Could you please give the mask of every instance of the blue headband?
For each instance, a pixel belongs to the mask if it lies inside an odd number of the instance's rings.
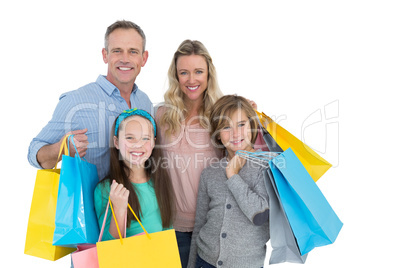
[[[117,136],[119,126],[123,120],[130,116],[136,115],[141,116],[147,119],[151,122],[153,126],[155,138],[156,136],[156,125],[155,121],[151,115],[147,112],[146,111],[135,108],[133,109],[131,109],[123,111],[118,117],[116,121],[115,130],[115,136]]]

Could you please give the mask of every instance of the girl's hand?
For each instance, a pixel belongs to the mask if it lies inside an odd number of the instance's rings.
[[[115,238],[119,238],[119,234],[117,228],[119,228],[121,234],[125,234],[125,229],[126,227],[124,223],[125,222],[125,218],[127,214],[127,206],[128,202],[129,192],[122,184],[118,184],[114,179],[110,187],[110,199],[112,203],[116,218],[118,226],[116,226],[116,222],[112,219],[110,223],[109,231],[111,235]]]
[[[226,174],[228,179],[234,175],[239,173],[239,172],[244,165],[245,165],[246,161],[245,159],[240,157],[239,155],[235,155],[228,163],[228,164],[226,168]]]
[[[110,198],[112,202],[113,206],[114,209],[117,214],[126,213],[128,203],[129,191],[122,185],[124,184],[118,184],[114,179],[110,187]]]

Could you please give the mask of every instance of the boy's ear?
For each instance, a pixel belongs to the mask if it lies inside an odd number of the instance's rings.
[[[119,151],[118,139],[115,135],[113,138],[115,148],[116,147]]]

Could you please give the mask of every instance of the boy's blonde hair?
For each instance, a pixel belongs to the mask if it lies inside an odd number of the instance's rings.
[[[257,138],[258,132],[258,119],[254,110],[248,100],[243,97],[235,95],[226,95],[222,97],[213,105],[209,120],[210,120],[210,133],[213,144],[219,148],[226,150],[220,139],[220,132],[227,124],[228,118],[236,111],[240,109],[244,112],[249,120],[250,124],[250,128],[252,132],[252,136],[250,141],[253,146]]]

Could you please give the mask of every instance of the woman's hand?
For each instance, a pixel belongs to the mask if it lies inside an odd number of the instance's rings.
[[[257,107],[258,109],[257,105],[253,100],[247,99],[247,100],[251,106],[252,106],[254,110],[258,110]]]
[[[246,161],[245,159],[240,157],[239,155],[235,155],[228,163],[228,164],[226,168],[226,174],[228,179],[232,177],[233,175],[238,174],[242,167],[245,165]]]

